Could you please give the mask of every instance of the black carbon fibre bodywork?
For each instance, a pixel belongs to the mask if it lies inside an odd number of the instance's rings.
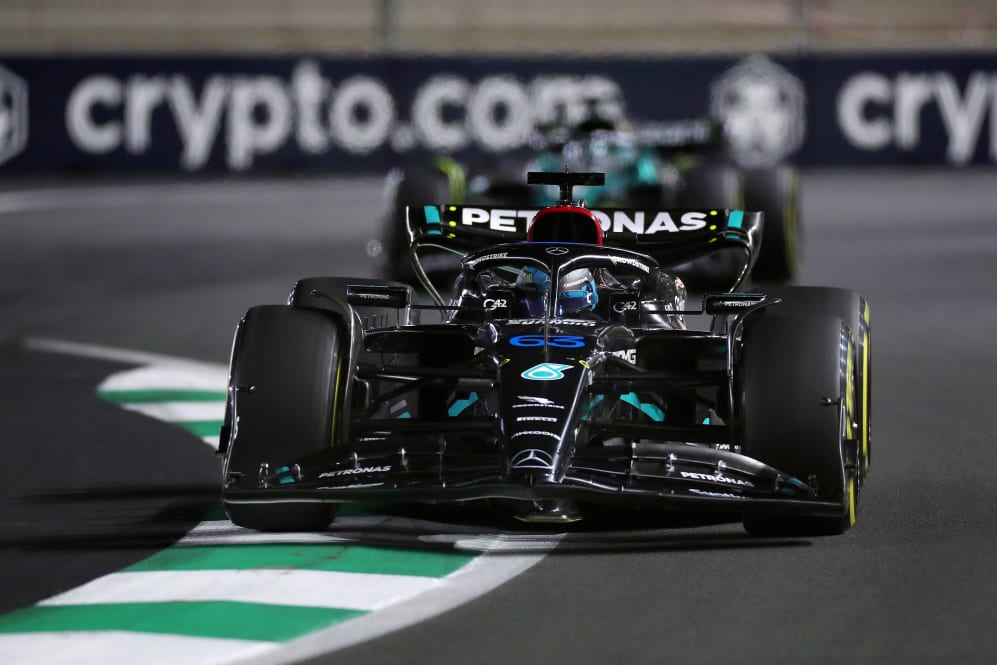
[[[797,417],[815,407],[813,419],[824,421],[821,464],[811,469],[806,454],[793,470],[745,454],[746,418],[740,362],[744,331],[751,321],[775,315],[791,336],[798,308],[780,309],[782,298],[738,291],[752,265],[761,231],[761,214],[735,210],[669,211],[607,210],[586,215],[602,223],[606,245],[566,242],[524,242],[530,211],[441,205],[408,210],[413,267],[437,305],[419,305],[410,286],[375,281],[315,277],[296,284],[288,306],[323,312],[342,330],[333,415],[327,442],[306,455],[281,456],[282,441],[254,442],[255,450],[272,451],[272,458],[260,455],[259,466],[227,473],[222,497],[228,507],[378,501],[459,501],[499,499],[519,506],[531,521],[573,521],[585,514],[576,507],[591,503],[747,514],[756,512],[851,520],[863,472],[856,464],[855,343],[844,312],[828,311],[828,323],[813,324],[826,341]],[[541,272],[553,285],[582,268],[591,276],[592,292],[582,312],[562,312],[562,292],[549,290],[539,301],[523,302],[523,291],[536,293],[536,282],[522,279],[527,271]],[[456,259],[449,298],[423,268],[425,249]],[[704,295],[701,307],[688,309],[683,278],[721,287],[718,293]],[[253,386],[233,388],[229,412],[236,414],[249,403]],[[230,419],[220,450],[240,446],[238,421]],[[790,432],[782,447],[807,449],[807,435]],[[709,322],[702,330],[688,329],[688,316]],[[419,324],[427,309],[439,320]],[[776,350],[765,352],[785,367]],[[775,422],[768,430],[784,438]],[[238,335],[232,362],[239,360]],[[789,290],[785,298],[807,297]]]

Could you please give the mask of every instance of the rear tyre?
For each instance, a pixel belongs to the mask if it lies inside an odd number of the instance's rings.
[[[854,471],[846,468],[845,453],[848,421],[854,404],[854,347],[850,330],[840,318],[827,316],[783,316],[767,315],[745,325],[740,366],[740,385],[744,453],[816,487],[818,499],[841,505],[837,515],[749,514],[744,517],[744,528],[754,536],[817,536],[842,534],[855,522],[856,490]]]
[[[267,463],[271,471],[293,464],[302,457],[329,447],[333,442],[341,367],[340,332],[336,320],[329,315],[312,310],[283,306],[259,306],[248,311],[237,332],[230,377],[227,422],[231,423],[224,468],[225,489],[248,489],[256,486],[261,463]],[[301,531],[325,529],[334,518],[338,504],[299,502],[267,504],[227,502],[223,489],[223,505],[229,517],[236,525],[263,531]]]
[[[683,185],[676,198],[676,207],[684,208],[707,209],[711,208],[726,209],[735,209],[743,206],[743,189],[740,176],[736,169],[729,166],[718,164],[707,164],[694,167],[683,174]]]
[[[761,247],[752,272],[752,278],[756,281],[786,282],[792,280],[796,275],[799,263],[800,242],[798,177],[795,170],[790,167],[785,166],[777,168],[750,170],[744,173],[744,207],[749,210],[765,212]]]

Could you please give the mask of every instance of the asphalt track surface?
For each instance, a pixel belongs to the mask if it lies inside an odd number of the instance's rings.
[[[994,399],[997,394],[997,182],[992,171],[974,172],[810,172],[803,179],[806,265],[800,283],[854,287],[871,302],[873,323],[873,465],[855,528],[840,538],[774,541],[749,539],[736,524],[691,528],[635,527],[634,523],[575,529],[540,563],[496,590],[431,620],[309,662],[384,665],[395,663],[803,663],[997,663],[997,498]],[[249,305],[283,301],[294,279],[312,274],[370,274],[364,248],[380,212],[380,183],[363,179],[95,187],[21,199],[0,194],[0,387],[5,472],[0,543],[0,612],[13,609],[130,563],[171,542],[209,506],[218,464],[201,443],[176,429],[98,403],[92,387],[117,366],[24,350],[20,338],[58,338],[226,362],[234,323]],[[103,485],[134,487],[134,493],[108,498],[95,489]],[[171,436],[179,438],[166,459],[154,450]]]

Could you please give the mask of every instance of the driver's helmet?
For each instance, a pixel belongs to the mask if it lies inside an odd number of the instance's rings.
[[[558,299],[557,316],[567,316],[592,311],[598,302],[596,284],[592,271],[587,268],[578,268],[563,274],[558,285]],[[545,301],[550,292],[550,277],[545,271],[528,266],[523,268],[516,282],[517,290],[520,295],[520,300],[528,315],[537,317],[545,315]]]
[[[522,269],[517,277],[515,286],[520,306],[524,310],[523,314],[532,317],[543,317],[546,312],[546,300],[550,290],[550,278],[546,271],[531,266],[527,266]]]
[[[592,271],[587,268],[578,268],[563,274],[558,287],[558,302],[557,315],[564,316],[593,311],[598,302],[598,297],[595,280]]]

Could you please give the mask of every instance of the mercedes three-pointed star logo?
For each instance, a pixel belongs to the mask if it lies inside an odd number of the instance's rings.
[[[553,465],[553,461],[552,457],[548,452],[537,449],[527,449],[518,452],[514,455],[510,463],[512,468],[528,468],[551,469]]]

